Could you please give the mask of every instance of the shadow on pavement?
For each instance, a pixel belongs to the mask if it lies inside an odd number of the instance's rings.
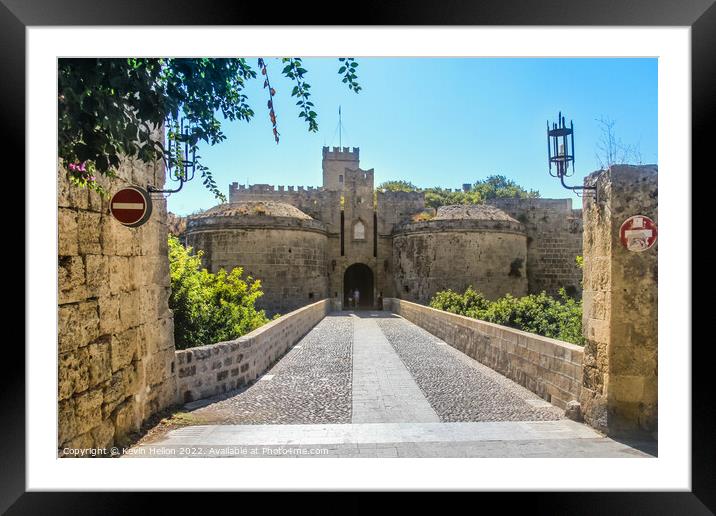
[[[635,437],[629,436],[610,436],[610,438],[616,442],[650,455],[654,457],[658,457],[658,442],[652,438],[639,436]]]

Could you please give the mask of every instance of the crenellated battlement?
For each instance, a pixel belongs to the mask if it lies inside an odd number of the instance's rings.
[[[243,185],[236,183],[232,183],[229,187],[229,203],[258,200],[284,202],[300,208],[305,210],[308,202],[312,207],[324,200],[333,198],[327,190],[321,187],[309,186],[294,186],[258,184],[252,185]]]
[[[359,148],[357,147],[349,148],[351,147],[332,147],[332,151],[330,147],[324,146],[323,149],[323,159],[326,160],[355,161],[359,160]]]
[[[333,151],[327,147],[323,147],[322,171],[323,175],[323,187],[329,190],[343,190],[346,178],[344,178],[347,169],[360,169],[359,148],[355,147],[351,148],[347,147],[333,147]]]
[[[289,186],[279,185],[277,186],[265,184],[243,185],[235,182],[230,184],[229,190],[231,195],[235,193],[260,194],[267,194],[305,192],[311,193],[324,191],[324,187],[305,186]]]

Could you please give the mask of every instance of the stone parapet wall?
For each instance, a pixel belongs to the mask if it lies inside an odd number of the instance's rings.
[[[160,196],[154,198],[153,212],[147,224],[137,228],[125,228],[109,214],[109,199],[71,184],[64,169],[58,168],[58,451],[61,456],[64,448],[106,448],[122,443],[150,416],[175,402],[173,316],[168,306],[170,287],[168,256],[166,201]],[[160,164],[145,164],[126,159],[119,168],[115,179],[98,178],[110,195],[128,184],[163,186],[164,171]]]
[[[333,302],[328,298],[289,313],[235,340],[182,350],[176,351],[178,393],[181,400],[185,403],[214,396],[239,387],[255,380],[280,358],[332,310]]]
[[[393,312],[421,327],[463,353],[518,383],[560,408],[565,408],[568,401],[579,400],[581,387],[583,351],[581,347],[573,344],[525,332],[507,327],[442,311],[414,303],[388,297],[384,302],[384,308]]]

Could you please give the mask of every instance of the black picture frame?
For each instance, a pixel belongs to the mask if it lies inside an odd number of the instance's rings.
[[[692,170],[713,168],[706,155],[713,146],[708,130],[713,124],[716,100],[716,7],[713,0],[551,0],[483,0],[478,3],[464,0],[440,0],[368,1],[350,4],[345,15],[331,7],[302,7],[300,17],[295,8],[260,3],[171,0],[117,0],[111,3],[92,0],[0,0],[0,51],[3,77],[0,81],[0,118],[3,122],[3,148],[12,151],[12,169],[24,171],[25,125],[25,29],[29,26],[98,25],[279,25],[300,23],[338,25],[348,22],[360,25],[438,25],[671,26],[690,26],[692,41]],[[716,509],[716,464],[713,389],[706,381],[712,376],[711,361],[705,356],[712,343],[704,342],[692,347],[692,488],[691,492],[509,493],[511,503],[528,503],[532,512],[554,514],[712,514]],[[25,493],[25,358],[23,349],[8,336],[5,351],[6,366],[1,375],[0,403],[3,413],[0,444],[0,512],[11,514],[125,514],[143,507],[145,495],[128,493]],[[185,494],[171,493],[163,512],[171,511],[171,506],[189,507],[193,498]],[[290,503],[294,508],[302,506],[300,495]],[[422,497],[415,496],[410,503],[423,505]],[[48,180],[54,177],[54,171],[48,171]],[[307,509],[316,511],[314,504],[308,504]],[[684,207],[684,216],[690,216],[688,208]],[[23,242],[24,234],[14,242]]]

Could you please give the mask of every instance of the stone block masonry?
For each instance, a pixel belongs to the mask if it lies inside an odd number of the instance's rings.
[[[585,185],[597,185],[599,198],[585,197],[583,328],[585,340],[584,373],[581,403],[585,421],[607,434],[655,433],[657,429],[658,361],[658,242],[651,248],[641,252],[630,251],[621,245],[619,234],[621,224],[632,215],[645,215],[658,223],[658,171],[655,165],[641,166],[616,166],[606,171],[595,172],[585,179]]]
[[[168,307],[170,285],[167,252],[166,206],[162,197],[155,198],[152,217],[146,225],[132,229],[122,226],[109,214],[109,199],[71,184],[64,169],[58,169],[58,455],[65,448],[106,448],[124,443],[130,433],[137,430],[147,417],[176,402],[174,363],[173,316]],[[163,185],[164,169],[157,165],[124,160],[115,179],[99,178],[110,194],[126,185]]]
[[[461,352],[516,382],[563,410],[569,401],[580,399],[583,352],[581,346],[446,312],[403,300],[389,298],[384,301],[385,308],[399,315],[427,331]]]
[[[176,351],[178,393],[181,400],[185,403],[218,395],[239,387],[255,380],[327,315],[332,307],[332,300],[325,299],[289,313],[235,340],[182,350]]]
[[[576,264],[576,256],[582,255],[582,210],[572,209],[571,199],[544,199],[540,198],[518,199],[492,199],[487,202],[501,209],[524,224],[527,237],[527,257],[526,268],[530,294],[544,291],[555,296],[560,288],[564,288],[569,295],[580,296],[582,289],[582,272]]]

